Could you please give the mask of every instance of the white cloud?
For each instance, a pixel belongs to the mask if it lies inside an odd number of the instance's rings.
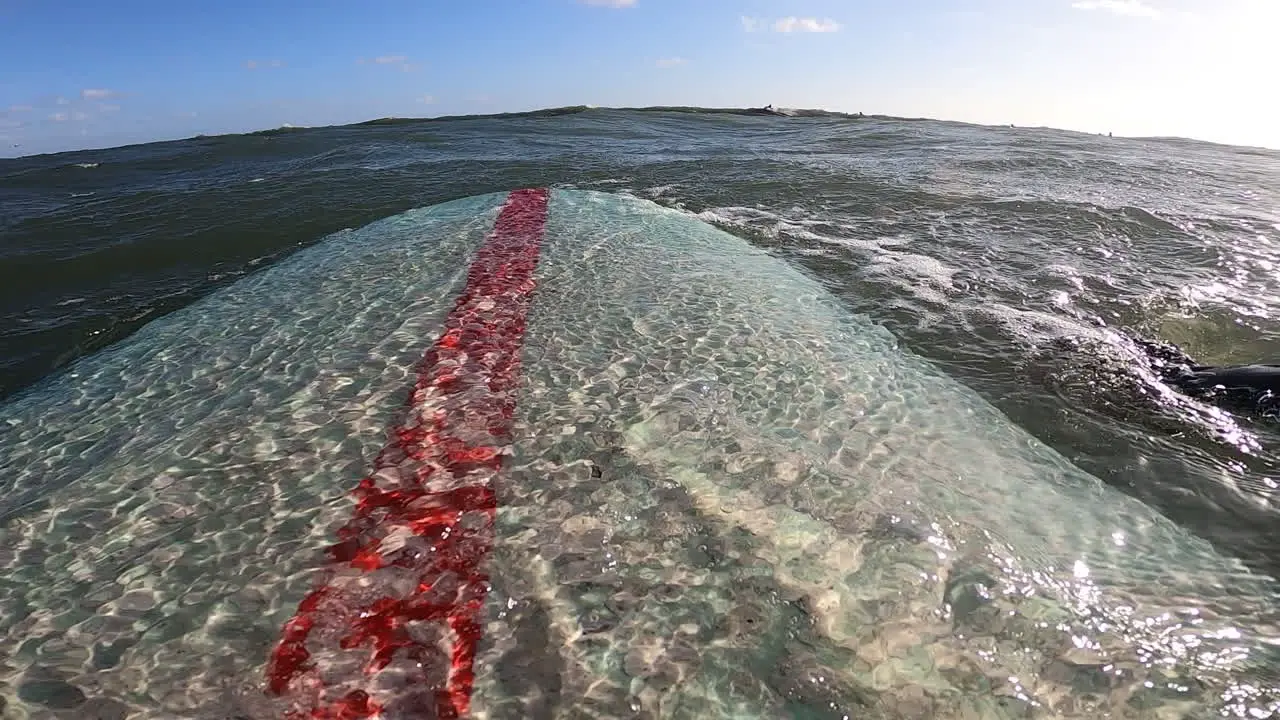
[[[70,112],[54,112],[47,117],[54,122],[64,122],[71,120],[80,122],[90,119],[91,114],[77,110]]]
[[[771,21],[765,19],[743,16],[741,20],[744,32],[753,32],[771,30],[781,33],[804,32],[826,33],[835,32],[841,29],[841,25],[835,21],[829,18],[802,17],[790,16]]]
[[[87,100],[100,100],[114,97],[117,93],[109,89],[93,88],[81,90],[81,98]]]
[[[583,4],[590,6],[618,8],[634,7],[638,0],[578,0]]]
[[[29,112],[33,110],[33,107],[29,105],[12,105],[8,107],[8,111],[12,113]]]
[[[70,101],[64,97],[60,96],[56,98],[55,103],[58,105],[68,105]]]
[[[775,31],[784,33],[795,32],[816,32],[820,33],[835,32],[840,29],[840,25],[833,20],[826,18],[821,19],[808,17],[797,17],[791,16],[777,20],[773,26]]]
[[[103,112],[116,112],[121,109],[119,105],[115,104],[104,104],[99,104],[98,108]]]
[[[403,71],[410,71],[416,69],[416,65],[410,63],[407,55],[384,55],[375,57],[371,59],[361,58],[357,60],[358,64],[372,64],[398,67]]]
[[[1161,11],[1138,0],[1080,0],[1072,4],[1073,8],[1081,10],[1101,10],[1124,16],[1157,18],[1161,16]]]
[[[417,102],[424,104],[430,104],[434,102],[434,97],[430,95],[423,95],[417,99]]]
[[[687,61],[681,57],[665,57],[657,59],[656,66],[660,68],[671,68],[686,64]]]

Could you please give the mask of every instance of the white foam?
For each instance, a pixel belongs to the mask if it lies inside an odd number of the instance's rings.
[[[954,276],[957,271],[936,258],[924,255],[887,250],[883,250],[872,259],[866,270],[867,275],[878,276],[906,290],[920,299],[943,305],[948,304],[950,295],[955,292]]]

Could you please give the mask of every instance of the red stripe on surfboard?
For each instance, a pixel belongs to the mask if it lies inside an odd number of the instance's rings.
[[[297,613],[287,622],[267,667],[268,692],[289,698],[288,718],[366,719],[386,712],[397,716],[459,718],[469,712],[482,608],[489,581],[481,565],[492,546],[496,501],[492,482],[510,449],[522,344],[547,211],[547,189],[512,191],[471,266],[465,287],[445,323],[444,331],[422,359],[404,422],[393,428],[391,441],[376,458],[373,473],[357,485],[354,517],[337,532],[339,542],[329,548],[331,562],[320,585],[301,601]]]

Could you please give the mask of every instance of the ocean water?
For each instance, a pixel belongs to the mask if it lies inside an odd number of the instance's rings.
[[[0,391],[14,399],[83,357],[132,335],[149,322],[276,263],[327,234],[420,206],[528,185],[600,190],[645,198],[725,229],[816,280],[849,312],[881,324],[904,346],[1002,411],[1018,426],[1109,486],[1262,576],[1280,573],[1274,501],[1280,435],[1271,418],[1229,412],[1179,395],[1156,378],[1133,339],[1174,341],[1205,363],[1275,361],[1280,289],[1280,153],[1171,139],[1121,139],[1049,130],[826,115],[786,118],[729,113],[590,110],[489,118],[383,122],[338,128],[294,129],[0,161]],[[39,486],[23,486],[22,503],[6,502],[3,522],[12,526],[41,501]]]

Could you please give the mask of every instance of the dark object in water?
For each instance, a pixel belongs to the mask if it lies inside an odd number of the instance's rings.
[[[1155,369],[1162,379],[1187,394],[1198,398],[1214,400],[1218,404],[1257,410],[1271,410],[1280,407],[1280,364],[1257,364],[1218,366],[1200,365],[1174,344],[1140,341],[1136,342],[1153,360]]]
[[[1253,364],[1238,366],[1195,366],[1187,373],[1178,378],[1178,385],[1188,390],[1201,391],[1218,389],[1239,390],[1260,394],[1275,394],[1280,388],[1280,365],[1262,364]]]

